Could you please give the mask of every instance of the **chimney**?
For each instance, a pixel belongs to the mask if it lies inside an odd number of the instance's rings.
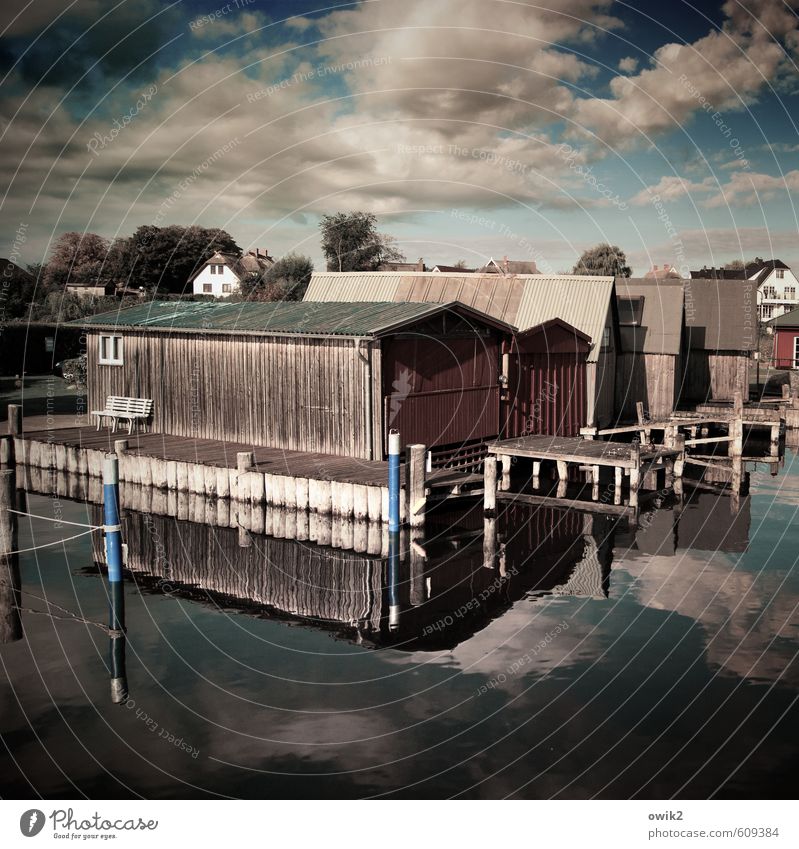
[[[506,274],[508,271],[508,258],[506,254],[504,257],[503,255],[503,270]]]

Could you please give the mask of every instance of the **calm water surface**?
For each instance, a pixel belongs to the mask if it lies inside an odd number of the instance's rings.
[[[669,501],[643,515],[639,528],[571,512],[514,509],[498,520],[498,556],[484,552],[482,520],[474,510],[452,528],[445,516],[431,526],[429,540],[395,566],[383,558],[257,535],[240,548],[238,531],[132,512],[124,516],[130,571],[126,578],[128,704],[115,706],[110,698],[108,634],[88,624],[40,615],[46,599],[91,621],[107,622],[109,596],[90,536],[20,555],[24,639],[1,646],[0,721],[3,743],[0,784],[3,797],[318,797],[708,797],[794,797],[797,742],[799,551],[799,465],[791,452],[776,478],[763,466],[752,470],[750,495],[733,515],[728,496],[693,492],[681,511]],[[97,506],[29,493],[26,510],[77,522],[98,522]],[[19,549],[37,546],[80,532],[79,528],[26,519],[19,524]],[[388,630],[390,604],[400,606],[399,630]]]

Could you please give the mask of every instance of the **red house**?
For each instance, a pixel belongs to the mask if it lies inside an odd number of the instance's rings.
[[[773,366],[779,369],[790,369],[799,368],[799,309],[795,309],[775,318],[766,323],[773,331],[774,341],[772,358]]]

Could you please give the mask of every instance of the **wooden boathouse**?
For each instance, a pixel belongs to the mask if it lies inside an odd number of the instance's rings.
[[[496,438],[499,433],[501,348],[513,332],[504,322],[458,303],[180,303],[157,302],[82,319],[87,339],[87,378],[90,410],[102,410],[109,395],[153,399],[151,430],[170,435],[381,461],[387,453],[387,430],[398,428],[405,444],[420,443],[435,451]]]
[[[425,272],[325,272],[313,274],[305,298],[305,302],[356,302],[373,300],[397,302],[461,302],[511,325],[521,334],[558,318],[591,340],[585,361],[586,385],[584,424],[602,427],[615,423],[616,359],[619,343],[614,277],[522,274],[515,275]]]
[[[559,319],[553,319],[516,335],[505,342],[504,369],[507,383],[503,397],[502,420],[502,434],[507,438],[538,434],[557,436],[578,436],[586,418],[587,400],[586,376],[588,355],[591,349],[590,337]]]
[[[749,368],[753,353],[758,347],[757,282],[752,280],[704,279],[683,280],[685,321],[684,365],[680,402],[686,404],[694,404],[709,401],[731,401],[738,391],[745,400],[749,395]]]
[[[683,311],[683,280],[629,279],[619,278],[616,282],[621,350],[617,356],[616,403],[619,420],[632,421],[637,418],[636,406],[639,401],[651,420],[668,419],[679,401],[682,373]]]

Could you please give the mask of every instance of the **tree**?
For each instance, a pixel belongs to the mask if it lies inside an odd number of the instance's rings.
[[[290,253],[277,261],[266,272],[261,279],[252,281],[246,280],[242,282],[242,294],[253,300],[278,301],[282,300],[300,301],[305,294],[313,269],[313,262],[309,257],[294,253]]]
[[[377,218],[373,213],[357,212],[339,213],[323,216],[320,223],[322,238],[322,251],[325,257],[328,271],[365,271],[376,270],[383,262],[399,262],[405,259],[404,255],[395,247],[393,238],[377,231]]]
[[[581,275],[602,276],[631,277],[631,270],[628,265],[625,253],[618,246],[602,243],[592,248],[584,251],[574,268],[572,273]]]
[[[727,263],[722,267],[726,270],[742,270],[746,267],[742,260],[736,259]]]
[[[67,232],[61,235],[54,244],[44,277],[45,285],[52,289],[63,290],[67,284],[97,287],[104,287],[114,282],[111,276],[107,261],[110,246],[108,240],[94,233]]]
[[[189,279],[217,251],[237,256],[241,256],[241,250],[229,233],[218,228],[209,229],[197,226],[187,227],[172,225],[163,228],[150,225],[139,226],[130,239],[120,240],[112,247],[109,258],[109,266],[113,269],[119,282],[131,290],[141,287],[150,292],[182,293],[191,289]]]

